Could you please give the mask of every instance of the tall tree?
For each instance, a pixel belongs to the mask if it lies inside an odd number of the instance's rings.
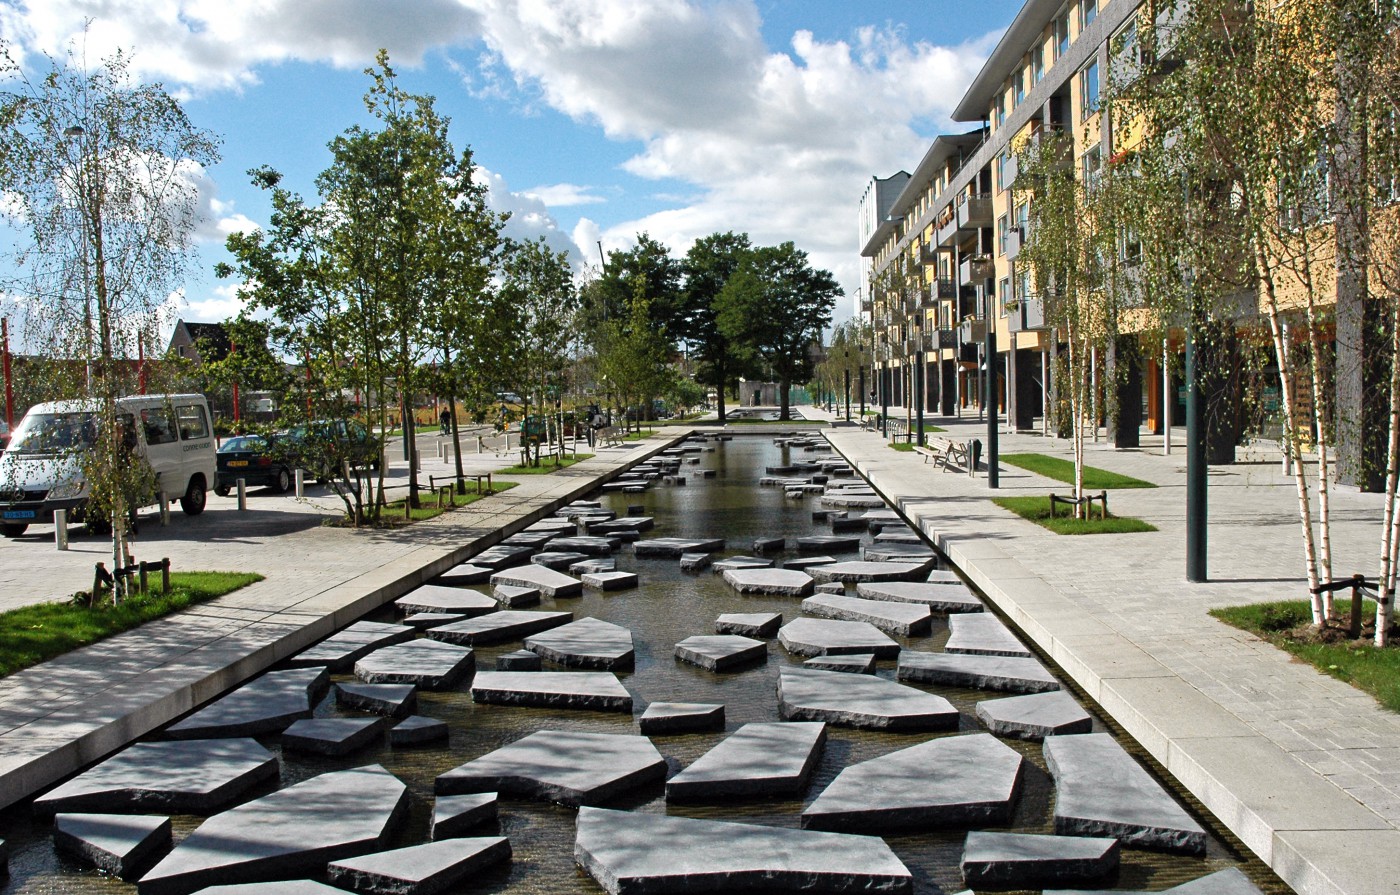
[[[630,305],[639,296],[646,300],[650,308],[650,319],[656,329],[671,332],[673,337],[678,333],[676,322],[681,312],[681,264],[671,256],[665,245],[644,232],[637,235],[635,245],[628,250],[611,250],[598,278],[586,289],[582,320],[588,330],[595,331],[609,321],[630,319]]]
[[[718,417],[723,424],[726,414],[726,393],[751,367],[751,357],[744,352],[740,344],[732,344],[719,325],[718,300],[725,286],[742,264],[743,260],[752,247],[748,235],[727,232],[713,234],[696,240],[682,261],[684,279],[683,302],[679,334],[690,348],[692,359],[698,361],[696,381],[716,388]]]
[[[515,337],[511,360],[524,402],[525,417],[522,434],[528,433],[531,406],[543,409],[552,382],[557,389],[561,374],[567,363],[567,349],[574,336],[578,300],[566,252],[554,253],[541,237],[537,240],[511,245],[504,267],[504,280],[501,291],[507,307],[513,309],[515,318],[510,330]],[[537,448],[529,461],[539,463]]]

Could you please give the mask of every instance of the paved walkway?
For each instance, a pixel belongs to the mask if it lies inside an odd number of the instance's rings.
[[[880,491],[918,525],[1027,637],[1049,656],[1254,852],[1302,895],[1371,895],[1400,891],[1392,865],[1400,844],[1400,716],[1381,709],[1372,698],[1207,615],[1212,607],[1306,596],[1293,480],[1281,475],[1275,452],[1241,453],[1241,463],[1209,470],[1209,584],[1185,581],[1185,455],[1161,456],[1161,445],[1123,451],[1090,444],[1087,463],[1155,482],[1159,488],[1115,491],[1110,497],[1114,513],[1144,519],[1160,529],[1154,533],[1075,537],[1059,536],[991,504],[986,477],[939,471],[917,454],[893,451],[876,433],[833,427],[827,437]],[[1334,568],[1337,575],[1375,571],[1380,532],[1381,496],[1340,489],[1332,498]],[[1044,494],[1067,487],[1013,467],[1001,466],[1000,495]],[[1070,443],[1031,435],[1001,435],[1001,452],[1037,452],[1070,458]],[[985,423],[932,418],[954,438],[985,438]]]
[[[600,449],[594,458],[554,474],[520,477],[518,487],[429,521],[391,532],[322,527],[320,515],[297,508],[215,512],[173,522],[168,528],[142,526],[137,558],[170,556],[176,569],[213,568],[259,571],[267,579],[244,589],[0,680],[0,807],[10,805],[246,679],[529,524],[681,438],[685,430],[671,430],[622,448]],[[90,584],[93,556],[56,553],[51,542],[27,549],[21,542],[0,553],[8,580],[0,583],[0,595],[16,587],[10,561],[42,549],[42,557],[21,582],[24,602],[47,589],[64,594]]]

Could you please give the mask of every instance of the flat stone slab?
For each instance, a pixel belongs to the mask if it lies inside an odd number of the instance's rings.
[[[977,717],[990,732],[1003,736],[1036,740],[1049,736],[1088,733],[1092,731],[1092,718],[1071,695],[1063,691],[1048,692],[978,702],[975,709]]]
[[[344,890],[307,879],[211,886],[199,890],[195,895],[343,895]]]
[[[616,570],[616,560],[610,557],[581,560],[569,566],[569,573],[578,576]]]
[[[483,583],[487,582],[494,570],[489,567],[468,562],[460,564],[435,578],[437,584],[452,586],[470,585]]]
[[[601,803],[638,787],[665,779],[666,761],[645,736],[546,730],[536,732],[436,777],[435,790],[440,795],[493,791],[572,806]]]
[[[583,586],[593,589],[608,592],[636,588],[639,584],[639,578],[636,573],[612,570],[582,574],[581,579]]]
[[[470,649],[435,639],[419,639],[377,650],[355,663],[355,673],[364,683],[409,683],[428,690],[449,689],[475,668],[474,655]],[[428,632],[430,636],[451,626],[444,626]]]
[[[1236,868],[1230,868],[1157,892],[1113,890],[1045,890],[1044,895],[1261,895],[1261,890],[1251,882],[1243,872]]]
[[[789,721],[821,721],[840,726],[877,730],[902,731],[945,731],[958,729],[959,717],[957,709],[945,698],[869,674],[851,674],[804,667],[800,668],[783,668],[780,674],[778,693],[780,717]]]
[[[945,646],[945,652],[972,655],[1030,657],[1032,653],[997,617],[989,613],[953,615],[949,619],[950,636]]]
[[[415,713],[417,701],[417,687],[412,684],[385,684],[339,683],[335,687],[337,703],[343,707],[395,718],[403,718]]]
[[[398,747],[423,745],[447,739],[449,735],[449,728],[445,721],[419,715],[413,715],[397,723],[389,732],[391,745]]]
[[[543,660],[540,655],[528,650],[517,650],[497,657],[496,664],[496,671],[541,671]]]
[[[521,531],[506,538],[500,542],[498,546],[508,546],[512,547],[521,546],[528,547],[533,551],[538,551],[556,535],[551,531]]]
[[[1060,685],[1043,665],[1033,658],[1024,658],[931,653],[906,650],[899,653],[898,659],[897,678],[901,680],[1019,693],[1037,693],[1061,689]]]
[[[932,549],[921,545],[882,542],[878,544],[862,547],[861,554],[863,560],[875,562],[921,562],[932,561],[936,559],[936,555]]]
[[[860,535],[815,535],[795,538],[795,547],[799,552],[814,553],[833,552],[837,553],[855,551],[860,547],[861,539]]]
[[[343,756],[372,744],[382,737],[384,720],[380,718],[313,718],[298,720],[283,732],[281,742],[283,749],[332,756]]]
[[[567,569],[576,564],[587,560],[588,555],[577,551],[565,551],[553,550],[535,554],[530,559],[531,564],[540,565],[558,571]]]
[[[722,574],[723,579],[730,587],[743,594],[764,594],[780,596],[802,597],[812,593],[813,579],[806,571],[783,569],[759,568],[726,569]]]
[[[835,491],[829,490],[820,497],[821,505],[829,507],[864,508],[876,508],[885,506],[884,500],[877,495],[857,492],[848,494],[845,490]]]
[[[327,868],[328,877],[335,884],[353,891],[384,895],[435,895],[461,883],[473,874],[511,859],[511,847],[506,837],[458,838],[412,846],[331,862]]]
[[[667,537],[635,541],[633,545],[635,555],[639,557],[679,557],[685,553],[715,553],[725,549],[725,540],[721,538],[697,539]]]
[[[323,774],[209,818],[138,882],[140,895],[181,895],[212,884],[248,882],[320,872],[329,861],[382,848],[393,825],[407,808],[407,787],[382,767],[375,765]]]
[[[828,833],[583,807],[578,814],[574,859],[611,895],[661,895],[665,893],[796,892],[912,893],[913,877],[881,838]]]
[[[966,836],[961,863],[962,876],[969,886],[991,889],[1038,889],[1055,884],[1087,882],[1103,878],[1117,868],[1119,861],[1119,845],[1117,839],[973,831]]]
[[[1023,760],[1019,754],[989,734],[983,733],[939,738],[846,767],[802,814],[803,828],[830,830],[855,830],[875,835],[898,830],[1005,825],[1011,822],[1014,802],[1019,790]]]
[[[603,671],[571,672],[496,672],[478,672],[472,684],[472,695],[474,702],[518,706],[595,710],[631,713],[633,701],[631,695],[612,673]]]
[[[774,723],[756,722],[744,725],[666,783],[666,800],[671,801],[698,800],[801,795],[819,758],[826,738],[826,725],[818,722]]]
[[[817,555],[815,556],[795,557],[784,559],[782,568],[790,570],[802,571],[814,566],[831,564],[836,562],[835,558],[827,555]]]
[[[430,833],[430,839],[437,840],[457,837],[482,824],[498,819],[498,800],[496,792],[479,792],[437,796],[434,801]]]
[[[315,703],[325,694],[329,686],[329,677],[324,667],[270,671],[165,729],[165,735],[173,739],[196,739],[256,736],[279,733],[296,720],[310,716]]]
[[[172,836],[170,817],[145,815],[60,813],[54,817],[54,843],[57,849],[74,856],[111,874],[128,879],[170,844]]]
[[[552,662],[573,667],[618,670],[632,668],[635,660],[634,643],[629,629],[590,616],[526,638],[524,642],[525,648]]]
[[[508,584],[495,584],[492,590],[492,596],[499,606],[507,608],[516,608],[537,605],[541,602],[541,593],[538,588],[517,586]]]
[[[709,553],[695,552],[687,552],[681,554],[679,560],[679,565],[682,571],[698,571],[708,567],[713,563],[713,554]]]
[[[862,622],[804,618],[797,618],[779,629],[778,640],[792,655],[807,656],[871,653],[878,658],[894,658],[900,654],[900,646],[869,623]]]
[[[558,612],[505,610],[432,629],[425,633],[428,638],[449,643],[476,645],[499,643],[517,639],[569,623],[573,618],[572,612]]]
[[[782,615],[778,613],[730,613],[721,615],[716,619],[715,628],[717,634],[733,634],[757,638],[766,638],[775,636],[779,627],[782,623]]]
[[[926,571],[925,566],[921,564],[888,562],[848,561],[809,568],[808,572],[819,581],[859,582],[882,581],[903,581],[914,580]]]
[[[425,612],[448,613],[471,617],[493,612],[497,609],[495,600],[485,594],[464,588],[438,585],[424,585],[395,601],[396,607],[405,614]]]
[[[932,583],[940,583],[959,584],[963,583],[961,578],[952,570],[936,569],[929,572],[926,581]]]
[[[471,563],[486,567],[496,571],[528,563],[529,558],[537,549],[537,545],[521,544],[506,544],[502,543],[492,547],[472,558]]]
[[[815,585],[814,590],[815,593],[822,593],[840,595],[846,595],[846,586],[840,582],[823,582]]]
[[[606,556],[616,552],[622,543],[620,539],[613,537],[591,536],[585,535],[555,537],[547,544],[551,551],[565,551],[576,552],[591,556]]]
[[[767,659],[767,646],[765,642],[736,634],[696,635],[676,643],[675,658],[713,672],[723,671],[738,667],[744,667]]]
[[[887,633],[909,636],[928,634],[931,626],[932,612],[926,605],[907,603],[886,602],[832,594],[818,594],[804,600],[801,607],[804,611],[823,618],[867,622]]]
[[[490,578],[492,585],[513,585],[518,587],[537,588],[541,594],[554,598],[564,598],[582,595],[582,584],[580,580],[546,567],[531,564],[499,572]]]
[[[985,607],[981,600],[960,583],[902,582],[863,582],[857,584],[857,595],[864,599],[908,603],[916,603],[928,606],[934,613],[960,613],[983,612]]]
[[[417,631],[412,627],[368,621],[357,621],[344,629],[312,646],[287,660],[287,667],[302,667],[325,666],[330,672],[343,672],[348,670],[357,659],[379,647],[411,640]]]
[[[405,616],[403,624],[420,631],[461,620],[467,617],[461,614],[437,612],[420,612]]]
[[[232,801],[257,784],[278,775],[278,764],[274,755],[253,739],[223,739],[219,740],[142,742],[131,746],[35,799],[32,809],[42,817],[59,812],[119,811],[128,812],[151,811],[175,814],[210,814]]]
[[[1206,853],[1206,833],[1175,800],[1107,733],[1048,737],[1043,747],[1046,763],[1055,780],[1056,797],[1054,810],[1055,832],[1064,835],[1103,835],[1116,837],[1126,846],[1198,855]]]
[[[755,553],[775,552],[779,552],[785,549],[786,542],[784,538],[780,537],[763,537],[757,538],[753,541],[752,548]]]
[[[817,670],[846,673],[875,674],[877,666],[876,659],[873,654],[852,654],[848,655],[818,656],[804,661],[802,667]]]
[[[762,569],[772,568],[774,559],[749,556],[735,556],[713,562],[712,569],[717,573],[722,573],[729,570]]]
[[[649,704],[639,720],[642,735],[659,735],[685,733],[707,730],[724,729],[725,708],[723,704],[655,702]]]

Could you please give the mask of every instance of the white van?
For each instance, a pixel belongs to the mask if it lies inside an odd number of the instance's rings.
[[[99,404],[91,399],[40,404],[30,409],[16,429],[0,460],[0,536],[17,537],[31,524],[52,521],[54,510],[65,509],[76,522],[88,500],[88,491],[77,456],[92,444],[98,427]],[[207,401],[199,394],[129,396],[117,399],[119,426],[135,435],[134,449],[149,462],[158,479],[157,491],[179,498],[182,510],[190,516],[202,513],[216,469],[216,446]]]

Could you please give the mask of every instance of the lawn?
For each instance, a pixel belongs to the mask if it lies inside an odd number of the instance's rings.
[[[263,579],[261,574],[233,572],[171,572],[171,593],[159,594],[159,576],[154,579],[152,594],[132,596],[114,607],[109,600],[92,607],[75,602],[37,604],[0,613],[0,676],[7,675],[138,626],[143,623],[228,593]]]
[[[412,509],[409,519],[404,517],[404,499],[387,503],[380,509],[379,527],[393,528],[434,518],[454,508],[461,508],[492,495],[475,493],[475,485],[474,480],[467,484],[467,493],[453,495],[454,506],[438,506],[435,493],[425,488],[420,489],[420,507]],[[499,493],[515,487],[517,483],[493,481],[493,493]],[[349,524],[344,519],[338,524]]]
[[[1390,711],[1400,711],[1400,650],[1393,648],[1377,649],[1370,642],[1346,640],[1346,621],[1330,622],[1321,631],[1311,628],[1311,612],[1308,600],[1291,600],[1214,609],[1210,614],[1230,625],[1254,633],[1326,674],[1347,682],[1373,696]],[[1366,604],[1373,617],[1375,604]],[[1362,635],[1367,636],[1368,625]]]
[[[593,454],[582,453],[570,457],[566,457],[561,461],[555,456],[542,457],[540,466],[523,466],[517,465],[500,469],[494,472],[493,475],[502,476],[517,475],[535,475],[548,474],[571,466],[579,462],[592,458]]]
[[[1053,519],[1050,514],[1050,503],[1048,497],[1028,496],[1020,497],[994,498],[993,503],[1058,534],[1074,535],[1097,534],[1109,534],[1156,531],[1155,527],[1137,518],[1115,516],[1110,512],[1106,519],[1100,518],[1095,511],[1092,519],[1074,519],[1057,508],[1058,512]]]
[[[1074,465],[1072,461],[1036,453],[1012,453],[999,455],[1000,462],[1021,468],[1064,483],[1072,484],[1074,479]],[[1156,488],[1155,484],[1140,479],[1085,465],[1084,470],[1084,480],[1083,485],[1086,490],[1102,490],[1118,488]]]

